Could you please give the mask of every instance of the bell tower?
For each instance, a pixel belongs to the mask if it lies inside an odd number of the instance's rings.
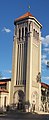
[[[27,13],[20,17],[16,19],[15,19],[14,23],[15,27],[14,34],[13,49],[13,54],[12,69],[12,74],[11,89],[11,96],[10,100],[12,104],[13,102],[13,95],[15,91],[15,90],[22,89],[25,94],[25,101],[29,101],[31,105],[32,103],[32,93],[35,89],[36,92],[36,89],[38,93],[39,91],[39,86],[40,82],[41,81],[37,82],[37,76],[40,71],[41,74],[41,34],[40,30],[42,27],[42,26],[34,16],[31,16],[33,15],[29,12],[27,12]],[[38,101],[38,103],[40,99],[39,97]]]

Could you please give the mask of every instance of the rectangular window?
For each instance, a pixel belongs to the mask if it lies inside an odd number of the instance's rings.
[[[29,25],[29,33],[30,31],[30,23]]]
[[[35,37],[35,29],[33,29],[33,37]]]
[[[39,34],[34,28],[33,33],[33,37],[36,37],[34,38],[38,40],[39,38]]]
[[[24,33],[24,28],[22,28],[22,39],[23,41]]]
[[[25,27],[25,38],[27,41],[27,33],[28,31],[27,27]]]
[[[21,30],[19,28],[19,42],[20,40],[21,34]]]

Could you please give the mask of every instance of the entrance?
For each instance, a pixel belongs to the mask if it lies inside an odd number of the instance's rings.
[[[14,104],[17,105],[18,110],[19,109],[23,109],[24,106],[25,96],[24,92],[21,90],[19,90],[15,92],[14,95]]]

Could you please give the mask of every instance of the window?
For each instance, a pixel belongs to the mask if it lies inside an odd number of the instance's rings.
[[[5,95],[4,102],[4,107],[6,107],[6,97]]]
[[[19,28],[19,40],[20,42],[21,31]]]
[[[35,37],[37,40],[37,31],[35,31]]]
[[[29,33],[30,31],[30,23],[29,25]]]
[[[27,34],[28,30],[26,26],[25,31],[25,37],[27,40]]]
[[[22,39],[23,41],[24,33],[24,28],[22,28]]]
[[[33,37],[35,37],[35,28],[33,31]]]
[[[39,39],[39,33],[37,33],[37,39]]]
[[[33,37],[35,37],[38,41],[39,37],[39,34],[34,28],[33,33]]]
[[[16,86],[17,84],[17,79],[16,81]]]

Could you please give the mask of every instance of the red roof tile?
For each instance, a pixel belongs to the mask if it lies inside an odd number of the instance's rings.
[[[15,20],[14,23],[19,20],[26,18],[30,16],[31,17],[33,17],[31,13],[29,12],[26,13]]]
[[[9,93],[7,90],[2,88],[2,90],[0,87],[0,92],[4,92]]]
[[[41,86],[48,89],[49,87],[49,85],[45,83],[41,83]]]
[[[0,85],[6,84],[6,82],[0,82]]]
[[[41,29],[42,27],[43,26],[39,23],[41,22],[38,22],[38,20],[29,12],[26,13],[18,18],[15,19],[14,23],[16,26],[16,22],[21,20],[27,18],[31,17],[32,18],[36,21],[37,21],[39,25],[41,26]]]

